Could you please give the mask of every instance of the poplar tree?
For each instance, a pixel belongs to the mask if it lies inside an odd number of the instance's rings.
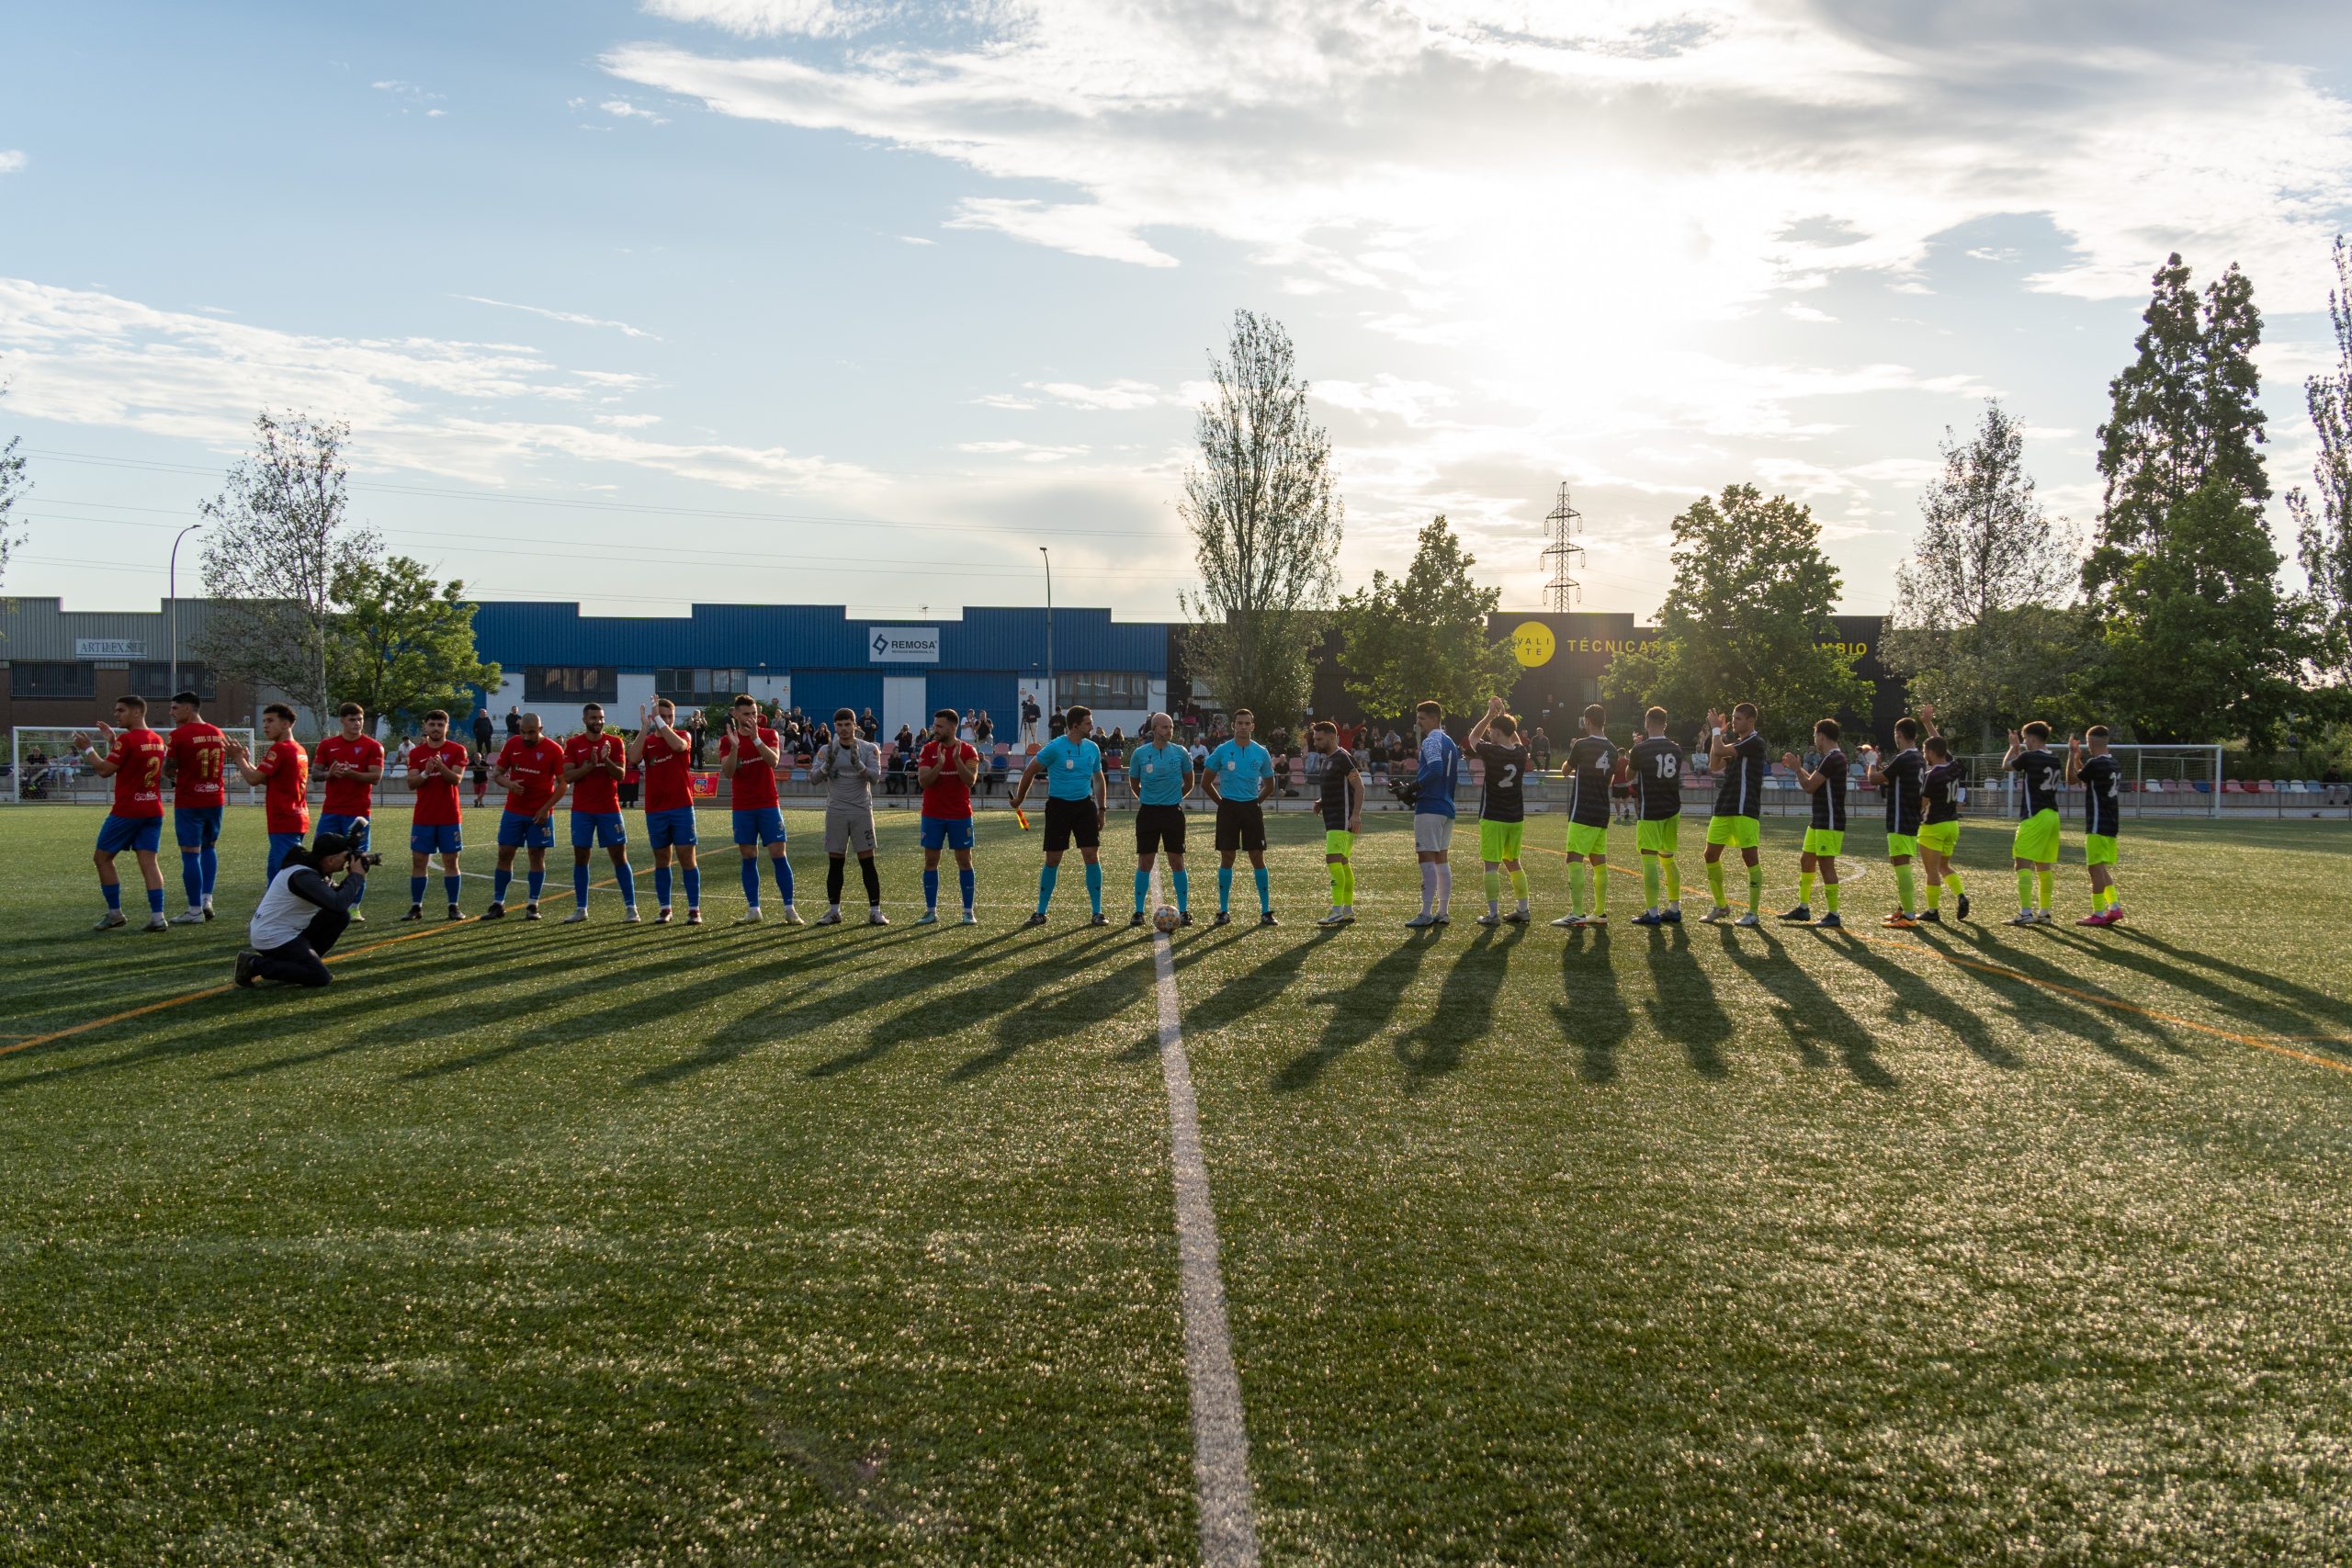
[[[2313,465],[2313,491],[2291,491],[2286,500],[2298,526],[2298,555],[2308,580],[2314,620],[2321,632],[2315,657],[2336,685],[2352,684],[2352,246],[2339,234],[2332,252],[2337,281],[2328,301],[2337,355],[2335,368],[2307,378],[2305,400],[2320,446]]]

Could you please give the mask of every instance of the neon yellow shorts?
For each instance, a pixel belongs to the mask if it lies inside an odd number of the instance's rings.
[[[1641,852],[1670,857],[1677,852],[1679,846],[1679,830],[1681,818],[1679,815],[1657,819],[1644,818],[1638,822],[1636,831],[1636,847]]]
[[[1726,845],[1747,849],[1757,848],[1760,840],[1759,819],[1752,816],[1717,815],[1710,818],[1705,840],[1709,846]]]
[[[2013,840],[2013,858],[2035,863],[2056,863],[2060,854],[2061,819],[2057,811],[2045,809],[2018,823]]]
[[[1916,838],[1920,848],[1930,849],[1949,859],[1955,849],[1961,823],[1956,819],[1923,825]]]
[[[1820,857],[1836,857],[1842,852],[1844,831],[1814,828],[1807,828],[1801,849]]]
[[[2086,863],[2092,865],[2115,865],[2118,861],[2118,841],[2115,836],[2086,834],[2084,840]]]
[[[1607,826],[1571,823],[1566,829],[1566,852],[1573,856],[1606,853]]]
[[[1344,829],[1326,829],[1326,847],[1327,858],[1335,857],[1344,859],[1351,855],[1356,834]]]
[[[1481,818],[1480,826],[1480,854],[1483,862],[1495,863],[1518,860],[1521,854],[1525,822],[1491,821]]]
[[[1889,833],[1887,837],[1887,852],[1890,859],[1915,856],[1917,851],[1917,839],[1911,835]]]

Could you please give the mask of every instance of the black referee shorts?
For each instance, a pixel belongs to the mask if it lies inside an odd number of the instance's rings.
[[[1219,853],[1240,851],[1263,852],[1267,840],[1261,805],[1256,802],[1242,803],[1219,801],[1215,822],[1215,847]]]
[[[1048,852],[1065,852],[1074,841],[1080,850],[1095,849],[1099,844],[1100,822],[1096,804],[1091,798],[1074,800],[1049,797],[1046,802],[1044,827],[1044,850]]]
[[[1163,846],[1170,855],[1182,855],[1185,852],[1188,818],[1181,806],[1144,804],[1138,807],[1135,823],[1136,852],[1138,856],[1158,854]]]

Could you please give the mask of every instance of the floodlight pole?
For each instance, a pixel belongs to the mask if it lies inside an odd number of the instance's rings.
[[[1045,570],[1046,623],[1046,649],[1047,705],[1048,719],[1059,708],[1055,667],[1053,600],[1049,547],[1039,547]]]
[[[167,638],[170,644],[167,699],[176,695],[179,689],[177,667],[176,553],[182,540],[190,533],[200,529],[205,525],[199,523],[186,525],[175,536],[171,548],[167,571]]]

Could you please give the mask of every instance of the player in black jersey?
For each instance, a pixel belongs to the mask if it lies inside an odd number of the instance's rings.
[[[2124,918],[2116,886],[2117,840],[2120,830],[2120,763],[2109,752],[2109,730],[2104,724],[2089,728],[2081,743],[2069,737],[2066,782],[2084,788],[2085,852],[2091,888],[2092,913],[2075,922],[2082,926],[2105,927],[2118,923]]]
[[[2042,721],[2031,721],[2018,730],[2011,730],[2003,766],[2018,774],[2020,789],[2019,819],[2013,839],[2013,861],[2019,897],[2019,912],[2009,923],[2018,925],[2052,923],[2054,873],[2061,848],[2061,819],[2058,806],[2064,763],[2047,749],[2052,728]]]
[[[1920,784],[1926,768],[1919,747],[1922,734],[1934,736],[1933,706],[1923,703],[1918,719],[1903,716],[1894,725],[1895,753],[1868,772],[1865,783],[1885,790],[1885,816],[1888,854],[1897,886],[1899,907],[1883,921],[1888,927],[1905,930],[1916,924],[1917,905],[1913,860],[1918,852],[1917,837],[1921,822]]]
[[[1785,753],[1781,761],[1797,775],[1800,785],[1811,797],[1812,819],[1803,842],[1799,904],[1780,917],[1788,923],[1811,923],[1811,896],[1816,874],[1822,881],[1826,910],[1818,924],[1824,929],[1842,928],[1838,862],[1847,825],[1846,789],[1849,764],[1840,746],[1841,728],[1835,717],[1825,717],[1815,726],[1814,738],[1819,762],[1816,769],[1806,769],[1795,752]]]
[[[1566,843],[1571,904],[1570,913],[1551,924],[1566,929],[1606,926],[1607,886],[1606,837],[1611,819],[1610,788],[1617,769],[1617,751],[1606,736],[1604,709],[1598,703],[1584,709],[1580,735],[1568,748],[1564,770],[1570,783]],[[1589,870],[1593,911],[1589,917],[1585,911],[1588,866]]]
[[[1504,711],[1504,700],[1497,696],[1465,739],[1464,748],[1483,763],[1484,785],[1480,815],[1480,842],[1487,910],[1477,923],[1492,928],[1507,920],[1521,925],[1531,919],[1527,881],[1521,862],[1524,819],[1523,784],[1531,761],[1530,750],[1521,740],[1515,718]],[[1507,916],[1499,908],[1502,877],[1507,872],[1516,898],[1516,908]]]
[[[1725,901],[1721,857],[1725,846],[1738,847],[1747,869],[1747,898],[1746,911],[1735,923],[1746,927],[1759,926],[1763,875],[1759,862],[1760,805],[1769,761],[1768,747],[1758,729],[1759,714],[1756,705],[1743,701],[1727,716],[1710,711],[1711,765],[1720,776],[1716,800],[1708,824],[1705,865],[1713,903],[1704,919],[1717,922],[1732,914]]]
[[[1959,896],[1955,918],[1966,919],[1969,909],[1968,899],[1954,864],[1960,824],[1960,795],[1966,780],[1965,766],[1956,759],[1946,738],[1931,735],[1922,745],[1927,766],[1921,781],[1923,819],[1917,837],[1919,855],[1927,878],[1927,908],[1917,915],[1916,923],[1933,924],[1941,921],[1940,898],[1947,888]]]
[[[1679,863],[1676,859],[1681,814],[1681,794],[1685,758],[1682,748],[1665,735],[1669,716],[1664,707],[1651,706],[1645,715],[1645,736],[1634,747],[1623,763],[1633,783],[1638,811],[1636,835],[1647,908],[1633,923],[1648,926],[1681,923]],[[1664,903],[1660,898],[1661,874],[1664,882]]]
[[[1310,745],[1326,758],[1319,804],[1326,831],[1326,855],[1331,888],[1331,910],[1317,924],[1326,927],[1340,927],[1354,920],[1352,849],[1361,823],[1365,784],[1350,751],[1340,743],[1336,725],[1327,719],[1315,724],[1310,732]]]

